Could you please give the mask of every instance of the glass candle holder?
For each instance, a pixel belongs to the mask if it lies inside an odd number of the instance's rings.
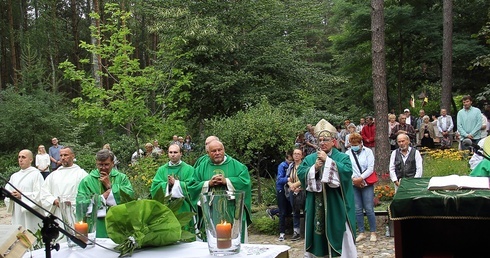
[[[240,191],[215,191],[201,194],[200,199],[200,203],[203,213],[205,223],[207,240],[210,254],[217,256],[222,256],[236,254],[240,252],[240,247],[242,224],[242,220],[244,201],[244,192]]]

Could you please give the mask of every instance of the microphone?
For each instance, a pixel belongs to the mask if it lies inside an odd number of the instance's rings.
[[[478,144],[474,143],[473,143],[471,139],[469,139],[467,138],[462,141],[462,145],[464,145],[466,147],[470,147],[475,148],[473,149],[477,151],[481,149],[481,148]]]

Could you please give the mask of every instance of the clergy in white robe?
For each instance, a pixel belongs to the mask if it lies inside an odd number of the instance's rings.
[[[6,190],[10,191],[15,198],[19,199],[30,207],[38,211],[42,210],[35,204],[39,205],[40,195],[39,197],[40,190],[44,180],[39,170],[31,166],[33,159],[33,153],[29,150],[21,150],[18,155],[18,162],[21,170],[13,174],[10,179],[8,184],[5,187]],[[8,213],[12,213],[12,225],[21,225],[25,228],[35,232],[40,228],[38,225],[42,226],[42,220],[17,203],[9,198],[4,198]]]
[[[62,166],[48,175],[41,189],[41,200],[43,207],[61,219],[61,212],[59,208],[59,198],[71,197],[74,201],[78,191],[78,185],[84,177],[88,175],[86,171],[81,168],[77,165],[73,163],[75,156],[71,147],[63,147],[60,151],[60,157]]]

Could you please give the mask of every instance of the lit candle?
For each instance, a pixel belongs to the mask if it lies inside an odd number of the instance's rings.
[[[82,221],[79,222],[74,224],[74,227],[77,232],[78,232],[76,235],[78,238],[84,241],[88,240],[87,239],[88,233],[88,224]]]
[[[217,248],[221,249],[230,248],[231,246],[231,238],[232,224],[225,221],[217,225],[216,224],[217,244]]]

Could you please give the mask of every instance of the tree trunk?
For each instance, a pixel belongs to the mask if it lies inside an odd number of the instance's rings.
[[[102,85],[100,76],[98,72],[100,69],[101,60],[100,55],[93,53],[92,56],[92,68],[93,76],[95,80],[95,85],[99,87],[103,86]],[[92,11],[96,13],[100,14],[99,4],[99,0],[93,0],[93,4],[92,5],[93,9]],[[92,26],[93,26],[97,27],[97,33],[100,34],[100,23],[98,19],[93,19],[91,20]],[[100,46],[100,40],[99,40],[93,36],[91,36],[91,44],[95,45]]]
[[[78,22],[79,18],[77,10],[77,1],[75,0],[70,0],[71,8],[71,28],[73,40],[74,40],[73,45],[72,61],[74,64],[77,70],[80,70],[79,55],[79,46],[78,48],[79,42],[79,37]]]
[[[15,38],[14,34],[15,31],[14,24],[12,0],[8,0],[8,22],[9,32],[10,54],[12,73],[13,84],[15,89],[18,89],[18,75],[16,71],[18,70],[16,50],[15,43]]]
[[[452,9],[452,0],[443,0],[443,45],[442,68],[442,81],[441,104],[441,109],[445,109],[450,113],[452,94],[451,95],[452,88],[452,36],[453,32]]]
[[[371,17],[372,43],[372,67],[373,93],[373,97],[376,121],[376,133],[375,140],[376,144],[375,153],[375,169],[378,173],[385,174],[389,173],[388,169],[389,165],[390,147],[388,139],[388,111],[386,78],[385,49],[384,26],[384,5],[383,0],[372,0],[371,3],[372,8]]]

